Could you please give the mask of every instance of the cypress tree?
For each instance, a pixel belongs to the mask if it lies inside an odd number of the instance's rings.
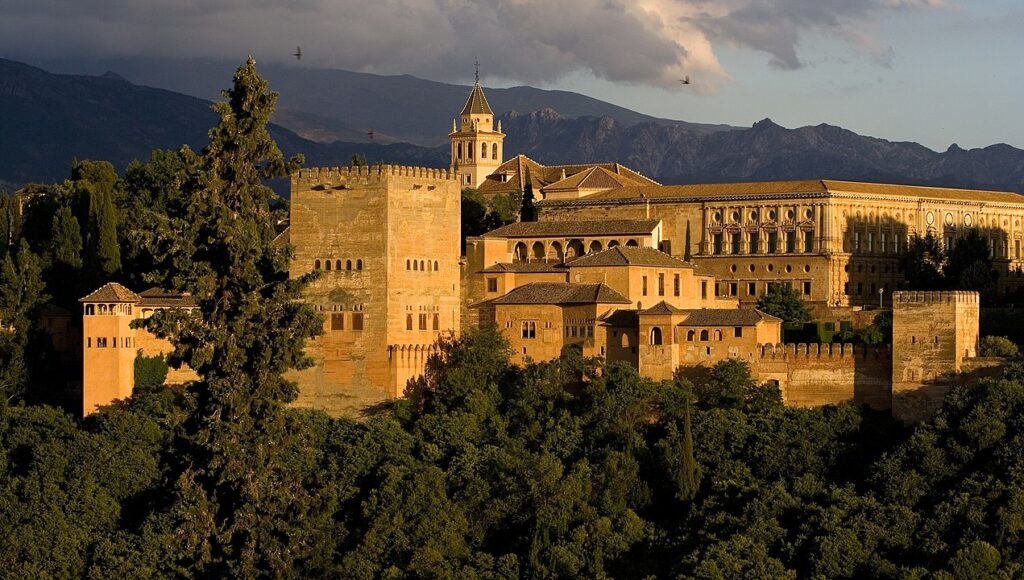
[[[81,253],[83,244],[78,220],[74,216],[70,208],[66,206],[61,206],[54,215],[51,232],[50,249],[51,254],[56,264],[63,265],[75,270],[81,269],[82,265]]]
[[[686,387],[682,423],[682,443],[680,451],[681,456],[678,498],[687,501],[691,500],[695,497],[698,490],[700,477],[700,469],[694,457],[694,446],[691,425],[691,417],[692,407],[690,390]]]
[[[529,167],[526,167],[525,178],[525,184],[522,203],[522,207],[520,213],[520,221],[527,222],[536,221],[537,217],[537,212],[534,203],[535,200]]]
[[[290,576],[330,538],[326,531],[332,510],[319,503],[319,492],[308,483],[298,461],[282,451],[300,437],[284,406],[297,398],[297,385],[281,376],[286,370],[310,366],[303,351],[306,339],[322,332],[321,318],[299,298],[308,278],[290,280],[287,271],[291,249],[277,247],[270,203],[276,197],[265,184],[268,179],[289,175],[301,165],[301,156],[286,161],[266,129],[276,101],[251,59],[235,73],[233,88],[222,93],[227,101],[214,104],[220,123],[209,132],[210,144],[199,154],[182,151],[194,168],[182,187],[183,214],[169,216],[173,223],[155,235],[170,236],[159,245],[172,249],[160,282],[167,287],[191,292],[199,306],[197,313],[163,310],[142,323],[158,335],[169,338],[176,349],[167,358],[172,367],[186,362],[201,378],[190,386],[195,407],[180,428],[181,462],[172,504],[164,514],[153,514],[167,544],[164,573],[186,570],[200,575],[253,577],[257,575]]]
[[[103,275],[107,277],[119,271],[121,266],[120,250],[117,235],[118,217],[111,193],[95,188],[90,191],[90,218],[93,223],[92,231],[95,237],[93,246],[94,256]]]
[[[690,225],[690,221],[687,219],[685,232],[684,251],[684,260],[688,262],[692,260],[691,249],[691,242]]]
[[[7,254],[0,259],[0,329],[0,380],[0,409],[23,395],[29,381],[29,366],[26,359],[26,353],[34,321],[39,309],[48,299],[42,279],[42,268],[40,259],[32,253],[26,241],[21,240],[17,255]]]
[[[5,194],[0,194],[0,257],[14,249],[20,236],[20,231],[21,221],[18,206],[17,197]]]

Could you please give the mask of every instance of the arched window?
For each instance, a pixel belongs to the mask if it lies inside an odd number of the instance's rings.
[[[715,330],[714,333],[715,341],[721,341],[722,339],[722,334],[721,330]]]
[[[87,304],[85,308],[85,314],[88,315],[94,315],[95,313],[95,306],[92,304]]]
[[[416,260],[412,261],[413,270],[416,271],[420,270],[419,269],[419,265],[418,261],[414,261]]]
[[[482,159],[486,159],[487,157],[487,146],[486,142],[482,142],[481,145],[481,151],[480,158]]]
[[[466,150],[467,160],[472,160],[473,158],[473,148],[471,143],[467,143],[466,146]]]
[[[533,244],[532,251],[532,257],[537,260],[542,261],[545,259],[546,251],[543,242],[538,241]]]
[[[589,250],[590,253],[598,252],[602,251],[603,247],[600,241],[595,240],[590,243]]]
[[[629,247],[638,247],[639,243],[635,239],[631,239],[627,241],[626,246]]]
[[[357,259],[356,264],[356,269],[358,270],[362,270],[363,268],[363,262],[361,259]]]
[[[406,261],[406,269],[409,270],[411,269],[411,262],[408,258]]]
[[[629,333],[627,332],[623,332],[621,338],[621,347],[624,348],[629,348],[630,344],[629,343]]]
[[[583,242],[577,239],[574,239],[569,242],[567,246],[566,253],[566,258],[571,259],[576,258],[583,255],[584,251]]]
[[[689,330],[687,333],[687,341],[692,342],[695,340],[696,335],[694,330]]]
[[[422,271],[426,271],[426,269],[425,262],[422,260],[420,260],[420,270]]]
[[[439,262],[435,260],[433,268],[434,268],[434,271],[438,271],[439,269]]]
[[[335,269],[340,271],[342,268],[342,263],[340,259],[335,261]]]
[[[350,260],[346,260],[346,270],[351,271],[352,269],[352,261]]]
[[[557,241],[551,243],[551,245],[548,250],[547,257],[550,261],[562,261],[564,257],[564,254],[561,243]]]
[[[330,260],[326,260],[325,263],[325,268],[328,272],[329,271],[332,269],[332,263]]]
[[[492,147],[492,159],[497,160],[498,158],[498,144],[493,142]]]
[[[463,145],[461,142],[457,144],[457,159],[462,160],[463,158]]]
[[[650,344],[653,345],[662,345],[663,343],[662,332],[660,327],[654,327],[651,329]]]
[[[620,245],[620,244],[618,240],[610,240],[608,244],[608,249],[611,249]]]
[[[413,330],[413,316],[411,313],[407,314],[406,323],[406,330]]]
[[[515,246],[513,260],[521,262],[526,261],[527,257],[527,248],[526,244],[522,242],[518,242]]]
[[[314,263],[314,268],[318,270],[321,269],[321,262],[318,258]]]
[[[705,329],[700,331],[700,341],[708,341],[709,336],[708,332],[709,331]]]

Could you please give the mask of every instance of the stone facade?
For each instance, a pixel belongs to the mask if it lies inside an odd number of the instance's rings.
[[[304,169],[292,176],[289,238],[296,251],[289,272],[295,278],[316,270],[321,274],[306,291],[306,299],[325,316],[324,335],[310,342],[308,350],[316,365],[293,376],[301,388],[297,405],[323,409],[332,414],[357,414],[369,405],[402,395],[408,379],[420,374],[436,340],[441,334],[460,332],[460,267],[459,263],[460,189],[456,173],[444,170],[390,166]]]
[[[895,292],[893,306],[893,328],[892,409],[895,416],[909,422],[928,417],[938,409],[946,393],[959,382],[967,360],[976,357],[979,340],[979,295],[975,292],[960,291],[944,292],[910,292]]]

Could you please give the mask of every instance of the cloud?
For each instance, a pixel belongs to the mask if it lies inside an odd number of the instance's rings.
[[[41,58],[104,57],[199,57],[240,59],[251,52],[262,60],[286,60],[297,45],[303,46],[304,64],[381,73],[408,73],[435,79],[463,80],[471,73],[473,60],[480,59],[485,74],[523,82],[551,82],[572,73],[584,72],[617,83],[672,86],[685,74],[710,86],[729,78],[715,54],[715,44],[726,43],[764,52],[778,69],[795,69],[805,65],[799,53],[800,41],[807,33],[827,33],[843,39],[858,52],[884,65],[892,51],[878,46],[864,28],[887,11],[932,9],[946,6],[939,0],[359,0],[5,0],[4,19],[0,19],[0,51],[7,55],[30,54]]]

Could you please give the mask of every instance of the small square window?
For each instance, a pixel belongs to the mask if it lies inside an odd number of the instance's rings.
[[[487,278],[487,291],[492,293],[498,291],[498,282],[497,278]]]

